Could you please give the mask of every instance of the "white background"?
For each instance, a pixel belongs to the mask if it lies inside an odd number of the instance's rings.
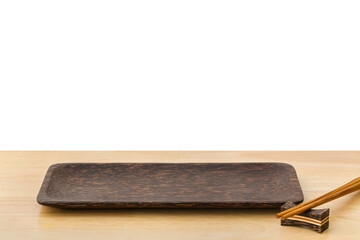
[[[305,0],[301,1],[256,1],[167,0],[91,1],[87,0],[29,1],[0,1],[0,148],[6,150],[103,150],[335,150],[360,150],[360,1]]]

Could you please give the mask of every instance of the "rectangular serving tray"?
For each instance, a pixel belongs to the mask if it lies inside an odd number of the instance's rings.
[[[298,203],[303,202],[303,194],[295,170],[291,165],[283,163],[62,163],[50,166],[44,180],[37,198],[38,203],[47,206],[62,208],[148,208],[152,207],[159,208],[278,208],[287,201]]]

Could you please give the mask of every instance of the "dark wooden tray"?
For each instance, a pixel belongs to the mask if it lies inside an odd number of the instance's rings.
[[[277,208],[288,201],[298,203],[303,201],[303,194],[294,169],[291,165],[282,163],[65,163],[50,166],[47,173],[37,198],[38,203],[48,206],[63,208],[141,208],[145,207],[188,208]]]

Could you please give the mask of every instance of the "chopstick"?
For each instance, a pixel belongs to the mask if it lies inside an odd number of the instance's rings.
[[[285,219],[294,215],[304,212],[309,209],[320,205],[338,198],[358,190],[360,190],[360,177],[358,177],[350,182],[332,191],[312,200],[308,202],[299,205],[287,210],[280,213],[276,215],[277,218],[282,217],[280,218]]]
[[[320,199],[328,196],[332,194],[342,190],[352,185],[358,183],[356,182],[360,182],[360,177],[357,178],[343,185],[338,188],[323,195],[312,200],[298,205],[294,207],[277,214],[276,217],[279,218],[284,215],[290,212],[300,208],[311,203],[316,201]]]
[[[331,201],[351,193],[356,191],[360,190],[360,182],[349,187],[337,192],[330,195],[324,198],[322,198],[316,201],[306,205],[302,207],[292,211],[282,216],[281,219],[283,220],[297,214],[299,214],[314,207],[316,207],[323,204]]]

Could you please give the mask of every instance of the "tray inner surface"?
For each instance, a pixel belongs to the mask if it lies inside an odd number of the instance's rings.
[[[39,203],[46,205],[58,207],[174,207],[276,207],[287,201],[299,202],[303,200],[302,192],[293,167],[287,164],[277,163],[192,163],[185,164],[139,163],[120,163],[98,164],[87,163],[77,164],[57,164],[50,167],[38,197]]]

